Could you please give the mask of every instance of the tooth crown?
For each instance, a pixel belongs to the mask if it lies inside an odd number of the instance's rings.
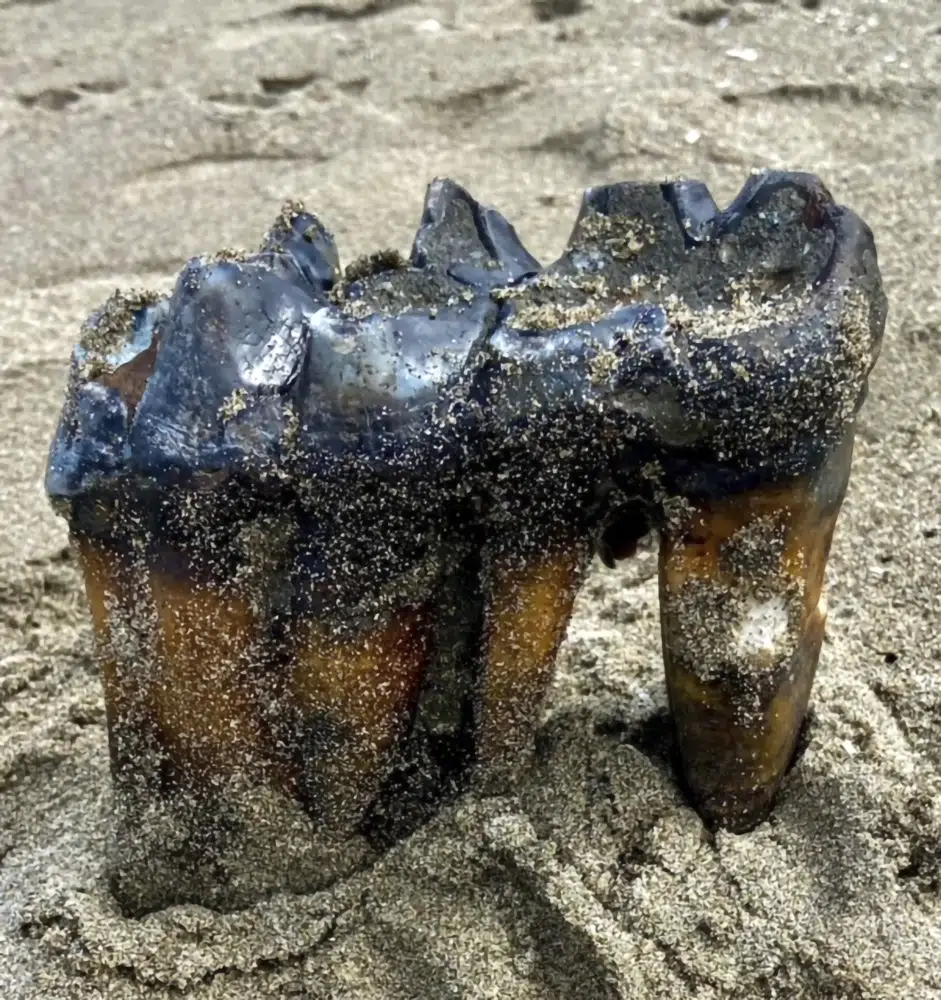
[[[878,353],[886,310],[870,230],[811,175],[770,172],[754,176],[727,210],[719,212],[702,184],[614,184],[587,190],[569,245],[560,259],[544,268],[524,249],[510,223],[449,180],[432,183],[409,261],[380,255],[343,279],[332,237],[313,216],[290,206],[255,255],[223,254],[189,263],[169,298],[118,296],[89,320],[74,354],[68,401],[51,454],[46,488],[62,501],[113,490],[129,478],[167,478],[185,484],[206,476],[266,484],[287,479],[332,490],[352,468],[390,482],[399,477],[471,492],[493,474],[492,449],[538,436],[540,448],[583,448],[599,458],[598,472],[626,473],[618,445],[663,464],[669,492],[724,493],[812,468],[840,437],[862,402],[866,377]]]

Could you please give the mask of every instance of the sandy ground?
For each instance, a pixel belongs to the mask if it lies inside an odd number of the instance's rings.
[[[524,0],[287,3],[283,0],[7,0],[0,5],[0,995],[6,999],[342,997],[350,1000],[752,998],[939,999],[941,991],[941,463],[941,7],[925,0],[736,3],[732,0],[597,0],[576,16],[540,21]],[[514,800],[463,801],[369,870],[318,896],[284,898],[226,917],[188,906],[131,922],[119,917],[100,880],[109,790],[103,706],[77,570],[40,488],[47,445],[60,403],[68,352],[82,317],[117,285],[164,284],[187,257],[220,246],[254,245],[286,196],[302,197],[335,230],[345,259],[384,244],[407,250],[427,180],[449,174],[510,216],[534,252],[547,260],[562,247],[584,185],[607,180],[699,176],[724,202],[759,165],[813,170],[874,226],[891,307],[886,343],[862,420],[854,477],[831,557],[830,618],[807,753],[789,778],[772,821],[747,836],[708,836],[678,794],[663,752],[663,689],[652,548],[616,572],[593,571],[569,631],[544,725],[544,774]]]

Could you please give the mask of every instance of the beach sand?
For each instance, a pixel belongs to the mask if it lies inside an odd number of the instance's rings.
[[[306,997],[328,1000],[628,1000],[930,1000],[941,995],[941,7],[925,0],[745,2],[714,0],[594,0],[576,15],[542,20],[525,0],[288,3],[284,0],[8,0],[0,3],[0,996],[8,1000]],[[874,227],[891,308],[885,345],[860,422],[854,475],[830,559],[829,631],[822,655],[806,752],[787,780],[772,820],[748,835],[709,835],[679,794],[669,762],[653,542],[614,572],[594,566],[569,629],[541,731],[541,771],[514,799],[464,798],[369,869],[313,897],[282,897],[228,916],[184,906],[134,921],[121,918],[102,881],[109,789],[104,709],[77,567],[41,489],[48,444],[60,407],[68,355],[82,318],[117,286],[166,286],[187,257],[223,246],[254,246],[287,197],[301,198],[335,231],[344,260],[384,245],[407,251],[428,180],[450,175],[509,216],[534,254],[547,261],[562,249],[584,186],[605,181],[697,176],[725,203],[760,166],[811,170]]]

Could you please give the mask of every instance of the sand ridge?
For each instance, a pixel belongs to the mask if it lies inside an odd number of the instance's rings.
[[[741,0],[595,0],[576,15],[543,20],[525,0],[323,0],[213,0],[209,2],[0,2],[0,948],[0,995],[16,1000],[300,997],[359,1000],[470,998],[929,1000],[941,997],[941,340],[938,161],[941,150],[941,12],[918,0]],[[670,767],[652,546],[613,572],[596,566],[579,598],[540,736],[540,770],[515,799],[464,799],[369,868],[322,894],[281,898],[225,917],[184,906],[134,922],[120,918],[102,885],[108,790],[104,711],[76,564],[41,490],[43,467],[80,321],[117,287],[166,289],[186,259],[222,246],[252,247],[287,198],[300,198],[336,232],[344,264],[381,246],[408,250],[427,180],[448,174],[511,218],[529,248],[545,262],[561,251],[587,184],[697,176],[725,203],[757,166],[811,170],[874,227],[891,310],[885,344],[860,423],[854,473],[831,555],[828,634],[817,679],[810,740],[770,822],[747,836],[709,835],[679,794]]]

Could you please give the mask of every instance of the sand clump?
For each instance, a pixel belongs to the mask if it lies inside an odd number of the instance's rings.
[[[712,3],[697,0],[599,1],[559,18],[520,0],[302,5],[233,0],[157,7],[137,0],[91,5],[55,1],[0,6],[0,427],[0,995],[11,1000],[247,1000],[265,996],[349,1000],[470,998],[625,1000],[938,1000],[941,992],[941,313],[937,300],[941,206],[935,177],[941,94],[937,10],[918,2]],[[544,262],[562,249],[584,186],[622,179],[702,178],[723,202],[758,165],[811,170],[874,227],[891,308],[885,345],[859,425],[854,473],[828,569],[830,617],[803,754],[770,821],[748,835],[709,834],[681,796],[672,765],[657,617],[656,555],[651,542],[614,572],[595,566],[579,598],[542,725],[535,771],[514,798],[463,797],[415,835],[321,894],[287,896],[225,916],[187,905],[131,921],[119,915],[103,881],[110,797],[104,711],[78,569],[40,483],[80,323],[118,287],[167,289],[185,260],[218,246],[249,246],[286,197],[304,198],[354,257],[380,245],[408,250],[426,180],[448,174],[507,214]]]

